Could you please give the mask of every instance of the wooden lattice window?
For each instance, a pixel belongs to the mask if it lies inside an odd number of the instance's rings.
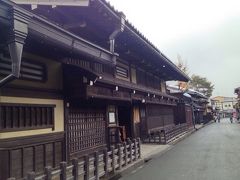
[[[145,71],[144,71],[140,69],[138,69],[137,72],[137,84],[144,85],[145,87],[146,83],[146,75]]]
[[[128,69],[124,67],[118,66],[116,66],[116,75],[123,78],[128,78],[129,74]]]
[[[34,104],[22,104],[4,103],[0,103],[0,132],[9,131],[15,131],[32,129],[47,128],[54,128],[54,111],[55,105],[46,105],[40,104],[42,105]]]
[[[112,67],[108,65],[103,65],[103,72],[106,76],[107,75],[113,76],[114,75],[114,71]]]
[[[37,81],[46,81],[47,77],[47,75],[46,66],[42,63],[36,62],[23,58],[22,60],[20,74],[20,79],[26,80]],[[0,55],[0,75],[5,76],[10,74],[12,70],[12,66],[11,59],[3,56],[4,55]]]
[[[70,109],[69,114],[67,128],[69,151],[70,154],[78,153],[87,149],[92,149],[106,144],[106,126],[105,115],[104,111],[96,111],[98,110],[92,111],[82,110],[75,108],[77,109]]]
[[[94,71],[98,73],[103,73],[103,68],[102,64],[98,63],[94,63]]]

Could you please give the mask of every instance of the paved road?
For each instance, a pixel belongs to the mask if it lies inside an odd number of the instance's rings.
[[[161,156],[159,156],[152,160],[147,165],[121,178],[125,180],[240,180],[240,124],[235,123],[231,124],[229,119],[224,119],[219,123],[215,123],[201,129],[189,137],[179,143],[170,150]]]

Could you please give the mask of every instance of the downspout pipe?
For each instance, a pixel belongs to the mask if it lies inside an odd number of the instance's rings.
[[[26,39],[28,32],[28,23],[30,19],[28,16],[19,10],[13,7],[12,12],[12,20],[11,18],[12,23],[10,27],[10,31],[8,39],[8,47],[11,59],[12,65],[12,70],[11,74],[0,80],[0,88],[7,84],[15,79],[20,77],[21,62],[23,49],[25,39]]]
[[[126,21],[125,19],[126,17],[121,11],[120,16],[120,22],[117,26],[115,30],[111,33],[109,37],[110,45],[110,52],[113,54],[115,54],[115,40],[120,33],[124,31],[125,27],[125,23]]]

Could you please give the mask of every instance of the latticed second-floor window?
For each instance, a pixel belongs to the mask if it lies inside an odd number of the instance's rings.
[[[46,81],[47,77],[47,75],[46,66],[42,63],[35,62],[31,60],[25,59],[24,58],[22,59],[20,75],[20,79],[26,80],[37,81]],[[1,54],[0,57],[0,76],[5,76],[10,74],[12,70],[12,65],[10,57],[6,57]]]
[[[128,69],[120,66],[116,66],[116,75],[123,78],[128,78],[129,76],[129,74]]]

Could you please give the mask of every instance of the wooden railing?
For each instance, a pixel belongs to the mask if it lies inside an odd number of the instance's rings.
[[[146,143],[153,143],[166,144],[170,142],[175,137],[183,133],[188,131],[188,125],[187,123],[183,123],[185,124],[181,124],[172,126],[165,127],[158,129],[156,129],[150,132],[148,136],[148,137],[143,140]]]
[[[30,171],[25,179],[28,180],[70,180],[68,179],[77,180],[97,180],[102,177],[106,178],[113,174],[118,170],[120,170],[124,167],[128,165],[141,158],[141,154],[140,139],[135,139],[132,141],[128,138],[127,141],[122,144],[118,144],[117,147],[112,146],[110,151],[105,150],[101,152],[96,152],[92,155],[87,155],[80,159],[73,159],[71,163],[61,162],[60,164],[60,168],[56,169],[52,169],[52,167],[45,167],[44,173],[40,175]],[[8,178],[8,180],[16,180],[16,178]]]
[[[167,144],[170,141],[175,137],[182,133],[186,132],[188,129],[188,124],[186,123],[182,124],[180,124],[167,129],[164,129],[163,135],[164,135],[162,139],[161,137],[161,142],[163,142],[163,144]]]

